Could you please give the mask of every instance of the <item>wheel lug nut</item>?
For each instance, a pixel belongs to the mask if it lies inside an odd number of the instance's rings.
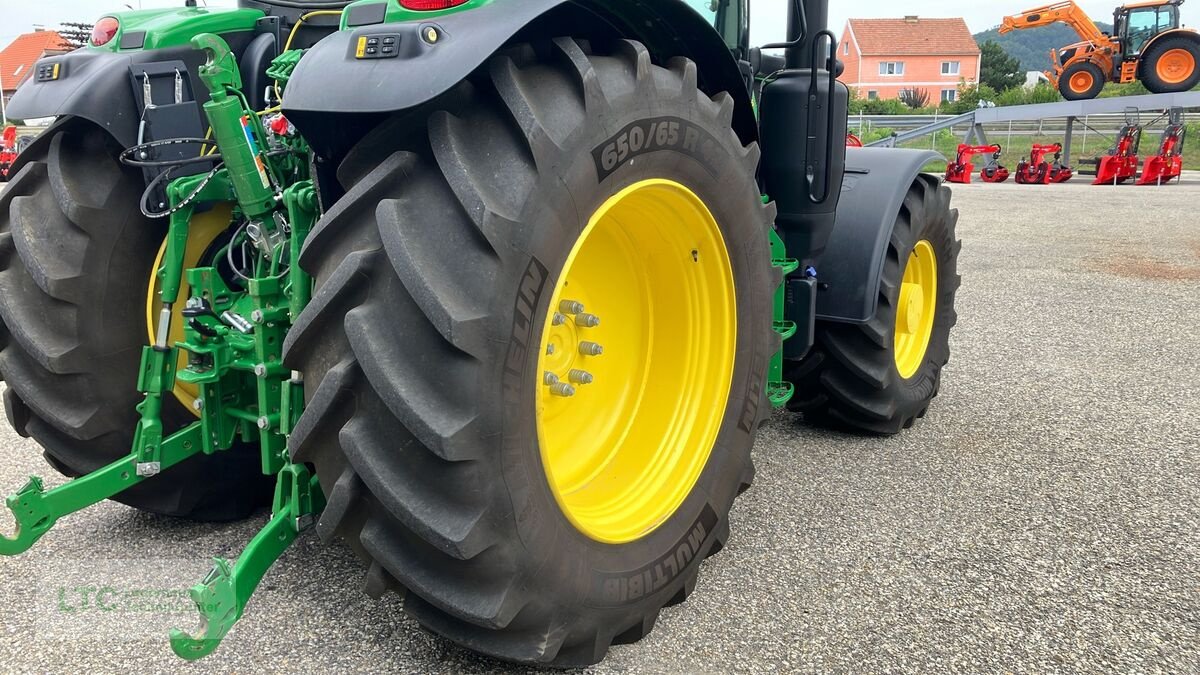
[[[575,323],[579,326],[585,328],[590,328],[598,326],[600,323],[599,317],[593,314],[587,313],[580,313],[575,315]]]
[[[560,381],[558,376],[551,372],[547,371],[544,373],[543,380],[544,384],[548,386],[552,386],[558,384]]]
[[[578,301],[568,300],[564,300],[560,302],[559,311],[564,314],[575,315],[584,312],[584,305]]]
[[[591,384],[594,380],[593,375],[586,371],[578,369],[572,369],[568,374],[568,378],[572,383],[584,385]]]
[[[558,382],[560,383],[553,384],[550,388],[551,393],[556,396],[563,397],[571,397],[575,395],[576,389],[570,384]]]
[[[603,352],[603,347],[596,343],[588,341],[580,342],[579,350],[582,355],[589,356],[600,356]]]
[[[566,317],[561,312],[555,312],[552,318],[552,326],[558,326],[563,325],[566,321]]]

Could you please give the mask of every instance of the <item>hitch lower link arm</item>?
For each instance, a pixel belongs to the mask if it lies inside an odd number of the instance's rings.
[[[281,555],[312,522],[313,515],[324,508],[324,498],[315,478],[305,466],[288,463],[278,474],[272,518],[251,540],[235,563],[220,558],[214,559],[214,567],[201,583],[190,589],[189,594],[201,616],[202,624],[196,636],[175,628],[169,633],[172,650],[183,659],[196,660],[211,654],[242,615],[247,603],[268,570]]]
[[[102,468],[47,491],[41,478],[34,476],[17,492],[7,497],[6,504],[12,513],[16,526],[13,537],[0,535],[0,555],[16,555],[27,551],[63,517],[110,498],[201,452],[212,452],[198,422],[190,425],[164,439],[161,418],[162,397],[174,387],[177,351],[168,342],[171,320],[171,307],[177,299],[180,289],[191,208],[183,207],[172,215],[168,233],[168,243],[162,270],[164,306],[157,329],[155,344],[144,347],[138,377],[138,390],[145,395],[138,407],[139,417],[130,454]],[[216,182],[202,187],[199,178],[190,177],[173,182],[167,191],[173,206],[196,189],[202,198],[225,199],[229,191]]]

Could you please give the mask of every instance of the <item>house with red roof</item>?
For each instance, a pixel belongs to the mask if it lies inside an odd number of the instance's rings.
[[[6,101],[33,72],[36,61],[45,56],[63,53],[72,49],[55,30],[39,30],[21,35],[0,52],[0,86]]]
[[[980,78],[981,51],[963,18],[926,18],[908,16],[900,19],[852,19],[847,22],[839,48],[839,57],[846,65],[841,80],[861,97],[869,99],[895,99],[905,90],[926,90],[930,95],[930,105],[957,100],[959,82],[976,83]]]

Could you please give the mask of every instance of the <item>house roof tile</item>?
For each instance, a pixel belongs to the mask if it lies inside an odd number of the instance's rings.
[[[954,55],[980,54],[980,49],[963,18],[926,18],[902,19],[851,19],[849,23],[863,55],[887,56]]]
[[[13,91],[27,76],[36,61],[48,53],[68,50],[70,48],[56,31],[42,30],[21,35],[0,52],[0,79],[3,83],[3,91]]]

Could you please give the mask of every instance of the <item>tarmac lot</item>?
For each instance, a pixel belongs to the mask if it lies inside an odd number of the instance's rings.
[[[731,545],[707,562],[698,590],[687,603],[664,611],[653,634],[636,645],[615,648],[596,672],[735,672],[825,671],[1198,672],[1200,666],[1200,175],[1190,173],[1183,184],[1161,188],[1064,186],[973,185],[956,187],[964,282],[958,301],[960,319],[941,395],[925,422],[895,440],[862,439],[808,429],[782,413],[765,429],[756,447],[757,483],[735,506]],[[179,593],[204,575],[211,555],[234,557],[265,518],[228,526],[196,525],[147,515],[109,502],[64,520],[27,555],[0,561],[0,672],[474,672],[507,670],[421,632],[402,612],[396,595],[376,603],[361,593],[362,568],[350,551],[306,537],[271,571],[241,622],[214,657],[193,666],[178,661],[167,647],[165,627],[196,623]],[[16,490],[31,472],[59,481],[32,443],[17,436],[0,423],[0,491]]]

